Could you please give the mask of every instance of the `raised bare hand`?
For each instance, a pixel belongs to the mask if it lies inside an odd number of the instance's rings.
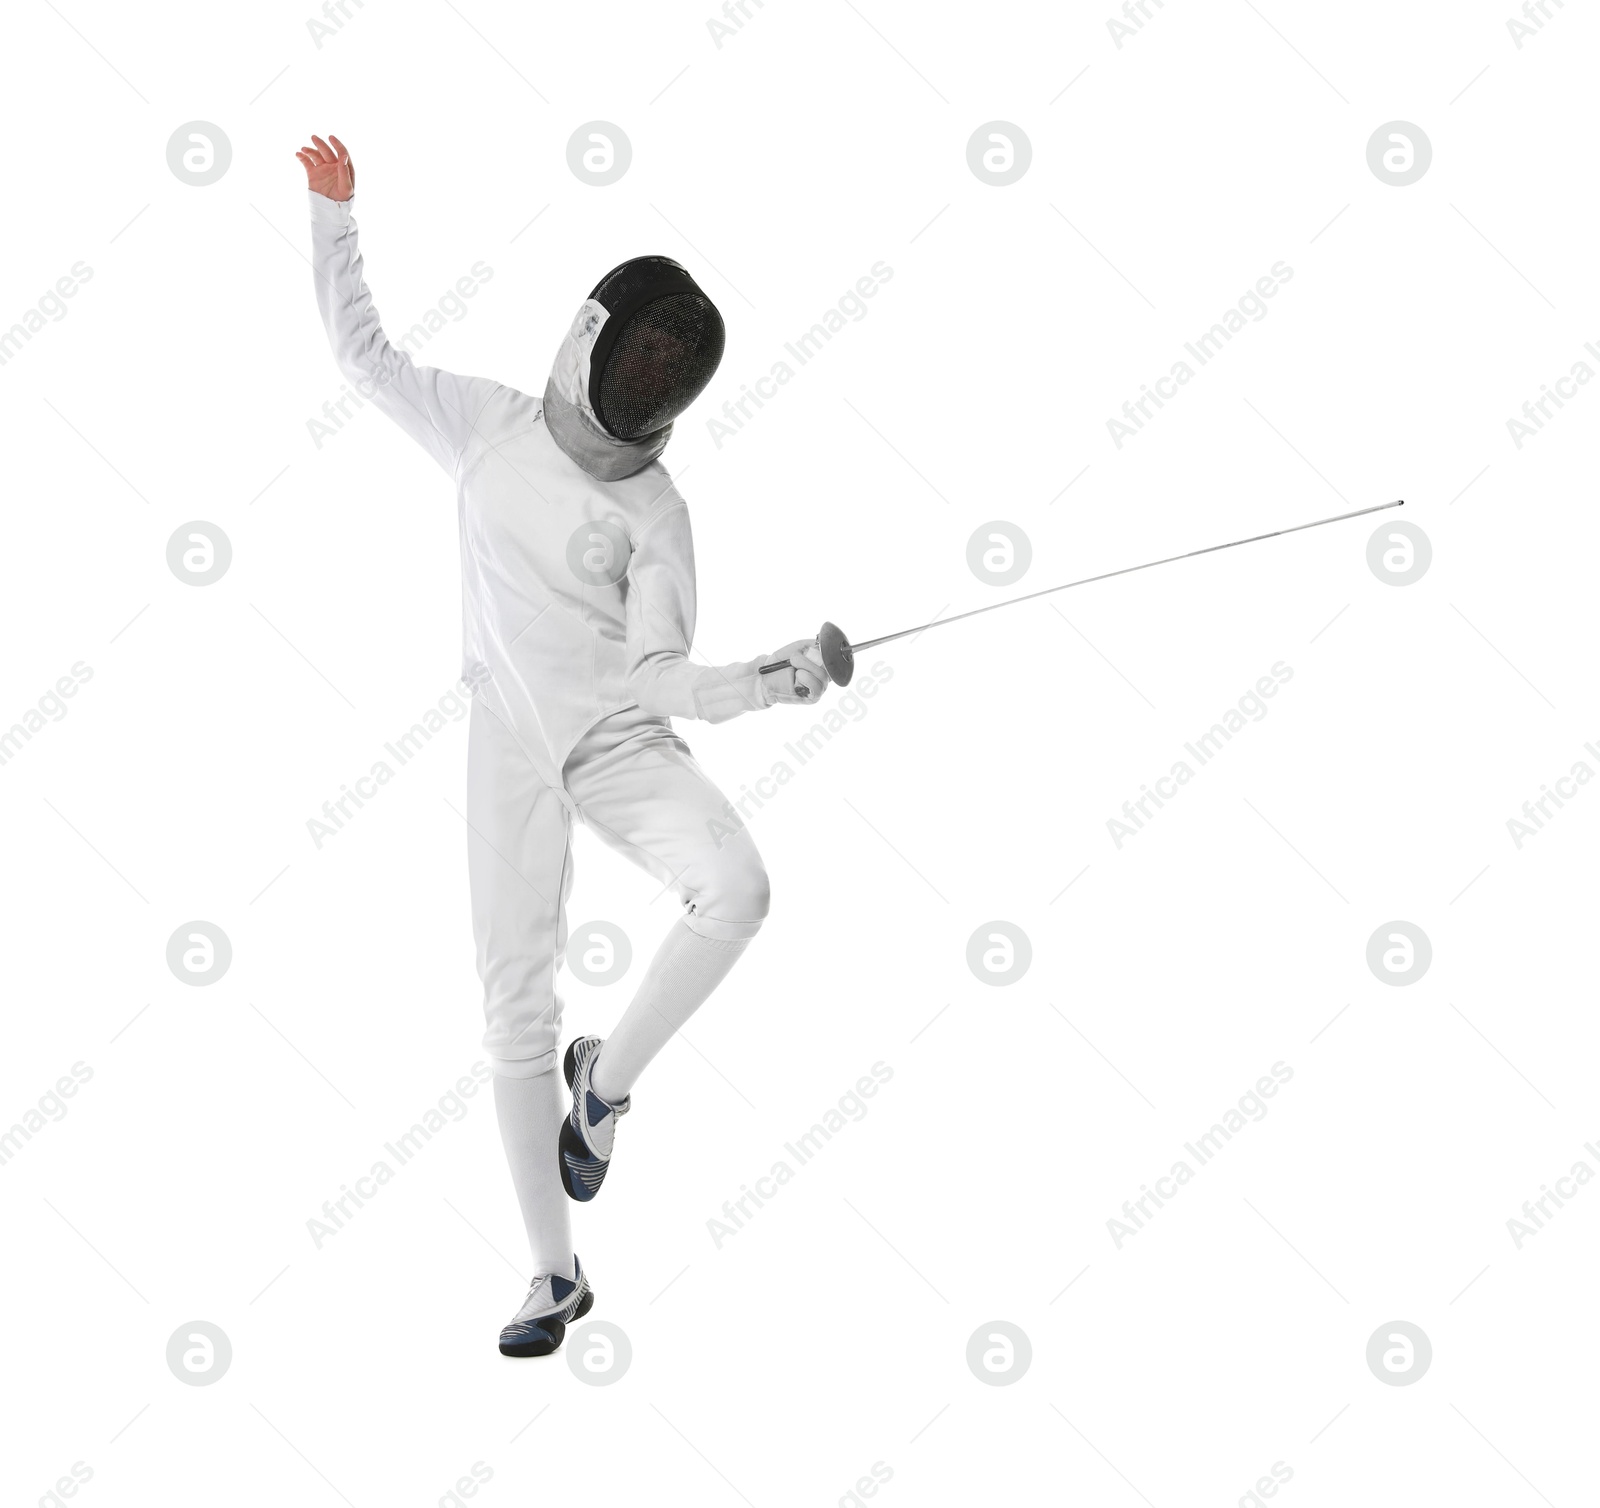
[[[351,199],[354,189],[354,166],[348,150],[337,136],[330,136],[328,142],[313,134],[311,146],[301,148],[295,155],[306,169],[309,190],[336,201]]]

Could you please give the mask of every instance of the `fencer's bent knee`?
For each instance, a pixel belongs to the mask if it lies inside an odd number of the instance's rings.
[[[747,851],[721,849],[715,861],[708,864],[688,898],[689,912],[687,919],[691,929],[706,935],[730,940],[753,937],[769,913],[770,883],[764,864],[752,848]]]
[[[707,889],[705,910],[709,915],[730,921],[758,924],[766,918],[770,905],[770,880],[764,865],[757,854],[725,854],[722,861],[714,870]]]
[[[767,917],[770,907],[770,880],[764,865],[758,856],[754,856],[748,861],[736,865],[729,877],[727,909],[731,919],[747,921],[759,924]]]

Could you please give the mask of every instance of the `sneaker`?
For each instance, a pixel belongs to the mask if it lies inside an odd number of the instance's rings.
[[[517,1357],[545,1356],[555,1351],[563,1342],[566,1325],[586,1314],[593,1306],[593,1292],[579,1262],[574,1258],[575,1278],[570,1280],[558,1274],[540,1274],[533,1279],[526,1299],[514,1318],[500,1333],[499,1349],[502,1355]]]
[[[589,1086],[590,1069],[603,1040],[590,1036],[576,1038],[568,1047],[564,1060],[564,1075],[573,1095],[573,1107],[559,1134],[559,1157],[563,1184],[570,1197],[583,1203],[593,1199],[601,1187],[612,1155],[616,1118],[628,1112],[632,1096],[615,1105],[602,1100]]]

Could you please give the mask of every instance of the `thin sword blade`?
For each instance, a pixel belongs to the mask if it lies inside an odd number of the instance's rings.
[[[1260,541],[1402,506],[1402,499],[1249,537],[1207,547],[1141,564],[1099,574],[996,603],[953,616],[852,645],[850,650],[857,652],[968,618],[1076,587],[1222,550]]]

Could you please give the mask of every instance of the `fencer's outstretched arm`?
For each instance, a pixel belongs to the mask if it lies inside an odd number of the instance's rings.
[[[696,613],[696,588],[693,544],[687,506],[673,491],[633,535],[626,586],[628,689],[644,711],[654,716],[696,718],[715,723],[780,702],[815,702],[828,682],[819,664],[800,666],[801,644],[790,645],[779,657],[796,656],[796,668],[762,676],[758,668],[769,656],[716,667],[690,660]]]
[[[363,398],[372,401],[452,473],[483,407],[499,385],[485,378],[464,377],[434,368],[416,367],[408,353],[393,346],[386,336],[364,279],[356,225],[352,215],[354,169],[348,151],[335,135],[329,142],[313,135],[312,144],[295,154],[307,171],[313,239],[312,261],[317,302],[340,370]]]

